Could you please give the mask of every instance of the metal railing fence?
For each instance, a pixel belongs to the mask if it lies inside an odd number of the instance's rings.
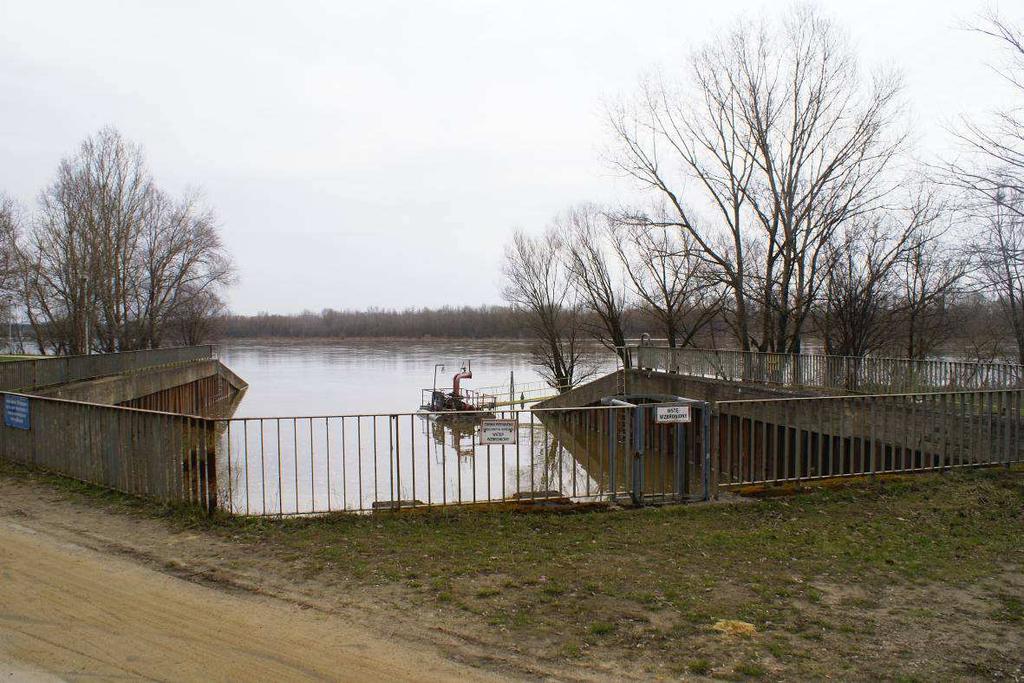
[[[168,503],[189,503],[210,511],[217,507],[217,468],[215,450],[217,423],[198,417],[0,392],[0,415],[7,416],[7,401],[18,401],[25,414],[27,430],[10,426],[5,419],[0,419],[0,458],[40,468],[72,478],[122,492]]]
[[[560,389],[545,381],[536,381],[512,384],[508,383],[484,387],[480,387],[478,391],[495,397],[498,404],[512,406],[519,404],[536,402],[560,394]]]
[[[482,413],[417,413],[218,419],[218,449],[225,509],[240,515],[288,515],[560,499],[579,501],[606,500],[638,495],[648,500],[704,495],[704,459],[699,416],[692,425],[655,425],[650,407],[603,406],[562,410],[510,410]],[[514,443],[495,445],[481,444],[480,424],[483,419],[514,420]]]
[[[815,354],[792,354],[689,348],[640,347],[629,348],[634,367],[651,370],[733,381],[864,393],[1007,389],[1024,387],[1024,366],[1015,364],[890,358],[834,356]]]
[[[776,483],[883,473],[910,472],[972,466],[1007,465],[1024,461],[1024,446],[1021,439],[1024,390],[991,390],[985,391],[948,392],[725,401],[716,402],[712,436],[715,461],[713,468],[718,486]]]
[[[470,406],[475,410],[487,410],[495,408],[498,402],[497,397],[479,390],[460,388],[458,398],[466,405]],[[426,407],[431,406],[435,395],[448,396],[452,396],[454,391],[451,387],[436,389],[425,389],[421,390],[421,406]]]
[[[43,357],[36,359],[0,363],[0,391],[14,391],[29,392],[43,387],[148,369],[156,367],[214,358],[214,346],[206,346],[180,347],[92,355]]]

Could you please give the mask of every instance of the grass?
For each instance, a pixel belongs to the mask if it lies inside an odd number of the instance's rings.
[[[995,469],[887,479],[819,489],[788,498],[768,498],[753,504],[668,507],[623,511],[560,514],[464,511],[284,519],[205,518],[190,510],[165,508],[0,462],[0,475],[41,479],[116,509],[166,517],[173,525],[200,529],[274,555],[285,571],[305,580],[376,588],[399,587],[412,606],[458,612],[494,631],[497,640],[507,633],[551,660],[593,657],[600,650],[622,662],[645,658],[697,676],[724,670],[726,677],[761,678],[780,669],[802,676],[824,675],[836,665],[804,653],[830,651],[835,658],[863,652],[862,666],[880,654],[871,646],[883,615],[880,596],[891,590],[918,591],[931,586],[978,586],[1006,572],[1024,569],[1024,471]],[[908,604],[899,619],[926,629],[917,635],[922,648],[929,640],[927,629],[950,618],[941,606]],[[1024,616],[1019,598],[1005,588],[993,595],[992,620],[1010,628],[1019,627]],[[755,637],[729,638],[709,628],[719,619],[745,620],[757,628]],[[828,587],[856,587],[854,592],[830,597]],[[877,675],[895,675],[882,662]]]

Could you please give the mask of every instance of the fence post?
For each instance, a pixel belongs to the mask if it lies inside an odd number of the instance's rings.
[[[687,490],[687,461],[686,444],[687,446],[686,432],[689,427],[688,423],[680,423],[675,425],[676,435],[676,442],[675,446],[676,454],[676,485],[677,499],[680,501],[684,500]]]
[[[643,491],[644,483],[643,478],[645,425],[644,424],[643,406],[637,406],[634,410],[634,430],[632,468],[632,476],[631,497],[634,504],[641,505],[643,500]]]

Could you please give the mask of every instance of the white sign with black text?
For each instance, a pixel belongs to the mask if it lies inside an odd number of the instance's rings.
[[[485,419],[481,421],[479,436],[479,443],[482,445],[513,445],[517,443],[518,423],[516,419]]]
[[[656,406],[655,413],[656,423],[687,423],[691,422],[691,411],[690,406]]]

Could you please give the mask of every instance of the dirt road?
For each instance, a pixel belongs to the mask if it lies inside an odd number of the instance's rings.
[[[486,675],[445,660],[431,651],[389,641],[338,617],[266,597],[218,590],[170,576],[127,559],[98,552],[6,517],[0,517],[0,680],[56,680],[135,678],[162,680],[417,680],[486,679]]]

